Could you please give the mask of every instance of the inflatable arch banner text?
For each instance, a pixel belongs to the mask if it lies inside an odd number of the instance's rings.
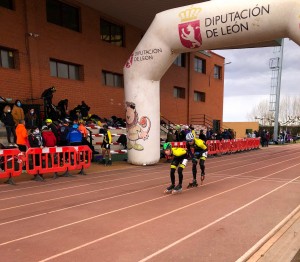
[[[233,48],[248,44],[253,44],[288,37],[300,46],[300,0],[259,0],[255,1],[243,0],[215,0],[173,9],[158,13],[143,38],[130,57],[124,67],[126,111],[128,158],[128,162],[137,165],[149,165],[157,163],[160,158],[160,80],[169,67],[180,53],[201,50],[211,50],[229,47]]]

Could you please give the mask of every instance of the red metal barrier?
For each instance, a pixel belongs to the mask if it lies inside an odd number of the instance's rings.
[[[16,149],[8,149],[0,150],[0,178],[9,178],[4,183],[15,185],[15,183],[13,179],[13,177],[19,176],[22,172],[23,162],[25,161],[25,157],[24,155],[19,149],[15,148]]]
[[[67,172],[70,170],[75,170],[77,161],[77,152],[74,147],[68,146],[64,147],[56,147],[42,148],[44,149],[38,148],[29,148],[26,153],[26,169],[27,173],[31,175],[36,175],[39,177],[40,174],[55,172],[54,178],[58,178],[57,172],[61,172],[65,171],[64,176],[72,176]]]
[[[236,153],[239,149],[238,148],[238,143],[236,139],[232,139],[231,142],[231,151],[232,153]]]
[[[83,168],[88,168],[91,164],[92,157],[92,153],[91,149],[87,146],[86,145],[84,146],[76,146],[74,147],[77,153],[77,156],[76,169],[80,170],[79,174],[84,175],[86,175],[83,170],[85,169]]]
[[[220,141],[218,140],[208,140],[207,139],[206,144],[208,148],[208,155],[210,156],[214,155],[218,155],[220,152]]]
[[[254,139],[254,149],[258,149],[260,146],[260,137],[256,138],[252,138]]]
[[[226,154],[231,153],[231,140],[228,139],[224,140],[224,139],[220,141],[220,153],[222,154]]]

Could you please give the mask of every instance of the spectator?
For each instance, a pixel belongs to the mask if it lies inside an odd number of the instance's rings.
[[[266,139],[266,131],[267,130],[263,129],[260,134],[261,140],[261,146],[264,147],[265,147]]]
[[[82,135],[80,131],[78,130],[78,126],[77,124],[73,124],[72,128],[70,129],[68,134],[67,136],[67,140],[69,144],[69,145],[74,146],[81,145],[82,143]]]
[[[27,113],[25,117],[26,128],[30,130],[31,129],[37,126],[37,115],[34,109],[35,108],[31,108]]]
[[[67,136],[69,132],[70,128],[69,125],[69,121],[65,119],[62,126],[61,125],[58,131],[59,142],[59,146],[66,146],[68,145]]]
[[[43,148],[43,141],[42,136],[38,127],[34,127],[31,129],[30,136],[29,134],[28,139],[30,147],[35,148]]]
[[[86,119],[88,117],[88,113],[90,109],[90,108],[83,100],[81,103],[81,111],[80,109],[82,117],[82,118]]]
[[[81,132],[82,136],[82,137],[86,139],[88,135],[88,133],[87,129],[84,124],[85,122],[82,120],[80,120],[78,121],[79,125],[78,130]]]
[[[58,137],[58,132],[57,128],[54,124],[51,119],[46,119],[46,121],[45,121],[48,128],[51,129],[54,134],[57,139]]]
[[[13,144],[11,142],[11,134],[13,135],[14,141],[14,145],[16,146],[17,137],[16,136],[15,123],[13,117],[11,113],[11,107],[8,105],[6,105],[3,110],[3,114],[1,118],[1,120],[4,124],[6,128],[7,140],[9,144],[9,146],[13,146]]]
[[[44,100],[44,105],[46,116],[48,116],[51,112],[52,105],[53,93],[56,92],[56,88],[53,86],[49,88],[45,90],[44,90],[41,96]]]
[[[189,128],[190,132],[195,136],[193,137],[196,137],[196,133],[193,125],[190,125]],[[187,134],[187,133],[186,132],[186,134]]]
[[[125,134],[121,134],[118,139],[117,142],[122,144],[125,150],[126,148],[127,150],[127,138]]]
[[[79,121],[79,125],[78,129],[81,133],[82,135],[82,145],[87,145],[91,149],[93,154],[99,154],[99,152],[97,151],[95,151],[94,147],[88,140],[88,131],[84,124],[86,123],[82,120]]]
[[[51,129],[50,130],[47,126],[43,126],[42,129],[42,133],[43,145],[46,147],[55,147],[57,144],[57,139]],[[57,164],[58,160],[57,159],[57,154],[48,154],[48,165],[49,167],[53,165],[53,164]],[[55,174],[54,178],[57,178],[57,175]]]
[[[266,138],[265,142],[265,146],[268,147],[270,139],[270,134],[268,130],[266,133],[265,139]]]
[[[43,126],[42,129],[42,135],[43,143],[45,147],[55,147],[57,144],[57,140],[54,134],[51,129],[50,130],[47,126]]]
[[[25,120],[24,112],[22,106],[22,104],[20,100],[16,100],[12,110],[12,115],[16,126],[18,125],[20,120]]]
[[[182,142],[180,141],[185,141],[186,133],[186,126],[182,126],[181,130],[179,134],[179,141]]]
[[[199,139],[203,140],[205,143],[207,141],[207,137],[206,136],[203,132],[203,130],[200,130]]]
[[[180,140],[180,127],[181,126],[177,125],[175,127],[175,135],[174,133],[175,137],[175,139],[178,143]]]
[[[16,128],[17,144],[19,148],[20,151],[25,152],[26,152],[28,143],[28,136],[27,131],[25,127],[25,120],[20,120],[19,123]]]
[[[76,109],[76,114],[74,118],[74,120],[78,122],[79,121],[83,119],[82,116],[80,109],[78,109],[77,111]]]
[[[64,99],[60,101],[59,100],[58,107],[61,113],[60,118],[61,116],[61,120],[62,119],[67,117],[68,109],[68,99]]]
[[[176,138],[174,134],[173,135],[173,130],[171,129],[169,129],[167,135],[166,142],[174,142],[174,141]]]
[[[29,144],[31,148],[43,148],[43,140],[40,131],[38,127],[33,127],[31,130],[29,137],[28,135]],[[35,162],[32,158],[33,163],[33,166],[40,166],[40,154],[35,154]],[[33,179],[31,180],[40,181],[44,181],[43,175],[41,175],[38,173],[36,174],[35,174]]]

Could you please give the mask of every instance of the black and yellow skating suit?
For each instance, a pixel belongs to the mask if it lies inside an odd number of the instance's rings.
[[[187,149],[188,151],[192,151],[192,147],[194,150],[192,161],[193,164],[192,169],[193,175],[193,179],[196,180],[197,168],[197,164],[199,159],[200,159],[199,163],[201,171],[201,176],[204,176],[200,179],[204,180],[203,179],[205,175],[205,161],[207,157],[207,147],[204,141],[200,139],[196,138],[195,138],[193,143],[192,144],[187,142]]]
[[[175,171],[178,166],[178,171],[177,169],[178,174],[179,184],[182,185],[183,177],[183,170],[186,166],[188,161],[187,156],[187,150],[183,148],[171,148],[173,159],[171,163],[170,177],[171,181],[172,184],[175,185]]]
[[[110,149],[110,144],[112,143],[112,139],[111,132],[108,130],[107,129],[104,133],[103,142],[101,147],[106,149]]]

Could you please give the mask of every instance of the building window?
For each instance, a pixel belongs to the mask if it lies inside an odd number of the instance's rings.
[[[176,98],[180,98],[185,99],[185,89],[180,87],[174,87],[173,92],[173,96]]]
[[[56,77],[69,79],[76,80],[81,80],[80,77],[80,72],[81,66],[64,62],[59,61],[50,59],[50,75]]]
[[[221,79],[222,73],[221,75],[222,71],[222,68],[220,66],[214,65],[214,78],[217,79]]]
[[[205,74],[206,72],[206,60],[198,58],[199,57],[195,57],[194,60],[194,70],[197,72]]]
[[[79,9],[69,5],[57,0],[47,0],[46,8],[47,10],[47,21],[66,28],[76,31],[80,32]]]
[[[180,67],[185,67],[186,54],[182,53],[183,54],[179,54],[176,59],[175,58],[174,64]]]
[[[0,6],[5,8],[13,10],[14,8],[13,4],[13,0],[0,0]]]
[[[205,92],[199,92],[195,91],[194,94],[194,101],[199,102],[205,102],[206,95]]]
[[[15,67],[15,51],[0,47],[0,67],[9,68],[14,69]]]
[[[101,39],[114,45],[120,46],[124,46],[124,31],[123,27],[117,25],[107,21],[103,19],[100,19],[100,29]]]
[[[118,87],[124,87],[123,75],[121,74],[114,73],[102,70],[102,84],[107,86]]]

